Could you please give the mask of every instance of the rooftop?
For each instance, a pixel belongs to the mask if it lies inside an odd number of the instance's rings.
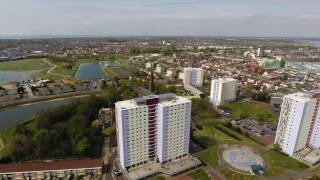
[[[217,79],[213,79],[212,81],[226,82],[229,82],[236,81],[236,79],[230,78],[221,78]]]
[[[102,167],[103,163],[103,159],[95,159],[91,160],[74,160],[60,161],[50,162],[40,161],[12,164],[0,164],[0,174],[4,174],[20,172],[24,172],[45,171],[59,170],[70,169],[88,169]]]
[[[145,100],[150,99],[159,98],[159,103],[165,106],[165,105],[169,105],[183,103],[189,102],[191,101],[187,99],[176,95],[172,93],[165,93],[167,94],[154,95],[146,96],[129,100],[121,101],[120,101],[115,104],[121,108],[127,109],[136,108],[140,106],[145,106]]]
[[[313,95],[312,93],[308,93],[298,92],[299,93],[290,94],[285,96],[285,97],[296,100],[296,101],[303,102],[307,102],[312,100],[313,99]]]

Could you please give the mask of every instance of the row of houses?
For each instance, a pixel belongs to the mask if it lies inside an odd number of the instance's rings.
[[[89,179],[100,179],[102,173],[103,161],[102,159],[91,159],[89,160],[77,160],[55,161],[48,162],[44,161],[38,161],[21,163],[11,164],[0,164],[0,179],[43,179],[61,178],[62,179],[71,179],[74,177],[86,177]]]

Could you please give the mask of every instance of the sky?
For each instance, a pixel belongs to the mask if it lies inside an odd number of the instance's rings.
[[[0,36],[39,36],[46,35],[57,36],[61,35],[82,36],[197,36],[251,36],[266,37],[270,36],[275,37],[320,37],[320,0],[0,0]]]

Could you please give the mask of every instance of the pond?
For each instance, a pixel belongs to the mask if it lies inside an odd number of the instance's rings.
[[[69,104],[74,100],[72,99],[63,99],[59,100],[43,102],[38,103],[29,105],[21,106],[16,107],[2,110],[0,110],[0,130],[7,128],[19,122],[21,122],[29,118],[33,117],[37,113],[43,110]]]
[[[25,80],[32,79],[32,75],[39,71],[20,71],[22,72],[14,71],[0,71],[0,84],[3,84],[15,81],[20,81]]]
[[[77,80],[95,80],[101,78],[105,78],[106,76],[100,65],[101,64],[95,63],[81,63],[79,67],[75,76]]]

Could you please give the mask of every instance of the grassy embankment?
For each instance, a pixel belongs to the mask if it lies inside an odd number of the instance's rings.
[[[262,156],[267,162],[270,167],[267,170],[265,174],[265,176],[269,176],[267,177],[281,175],[287,171],[289,170],[298,171],[302,171],[307,169],[309,167],[308,166],[294,159],[293,159],[286,155],[280,153],[271,149],[263,153]]]

